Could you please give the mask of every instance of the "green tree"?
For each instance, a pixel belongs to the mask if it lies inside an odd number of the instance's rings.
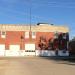
[[[72,41],[75,41],[75,37],[73,37]]]

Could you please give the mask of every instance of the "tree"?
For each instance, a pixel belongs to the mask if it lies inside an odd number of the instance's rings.
[[[73,37],[72,41],[75,41],[75,37]]]

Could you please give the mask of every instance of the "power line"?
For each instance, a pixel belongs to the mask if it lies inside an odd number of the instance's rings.
[[[30,17],[31,17],[31,12],[30,13],[20,12],[19,11],[16,11],[16,10],[14,11],[8,8],[3,8],[3,7],[0,7],[3,10],[7,12],[14,13],[18,15],[19,14],[19,15],[23,15],[24,17],[25,15],[29,17],[29,19],[31,19]],[[39,17],[39,16],[32,15],[32,19],[34,18],[35,19],[36,18],[36,19],[41,19],[42,20],[48,21],[48,19],[44,19],[44,17]],[[8,15],[8,17],[10,16]],[[14,16],[12,16],[13,18]],[[0,12],[1,13],[2,11]],[[4,12],[6,14],[6,13]],[[10,17],[11,17],[11,16]],[[19,17],[19,16],[18,17]],[[31,21],[31,20],[30,20]],[[31,23],[31,22],[30,23]]]
[[[62,1],[50,1],[44,0],[46,1],[42,0],[44,1],[39,1],[39,6],[40,7],[41,6],[45,6],[54,7],[58,7],[71,8],[75,8],[75,2],[70,1],[72,2],[67,1],[69,2],[64,1],[60,2]],[[36,3],[36,5],[37,7],[38,5],[37,6],[38,3]],[[41,3],[40,4],[40,2],[41,2]]]
[[[41,5],[42,6],[54,7],[54,8],[56,7],[56,8],[75,8],[74,6],[63,6],[63,5],[58,5],[58,3],[60,4],[66,4],[66,3],[61,3],[61,2],[46,2],[45,1],[43,2],[43,1],[41,1],[42,2],[42,4],[40,3],[40,4],[36,3],[36,1],[32,3],[32,7],[34,7],[32,9],[35,8],[37,6],[37,7]],[[4,8],[2,7],[5,11],[11,12],[16,14],[20,14],[25,16],[25,15],[30,18],[31,17],[32,19],[34,18],[34,19],[36,18],[36,19],[41,19],[41,20],[50,21],[50,20],[46,19],[45,17],[40,17],[40,16],[33,15],[33,14],[30,16],[30,14],[25,12],[13,11],[10,9],[5,7]],[[75,4],[72,1],[71,4]],[[67,4],[70,4],[68,1]],[[34,4],[35,6],[33,6]],[[46,4],[49,4],[49,5]],[[39,1],[40,2],[40,1]],[[0,7],[1,8],[1,7]],[[40,7],[39,7],[40,8]],[[31,21],[31,20],[30,20]],[[31,23],[31,22],[30,23]]]

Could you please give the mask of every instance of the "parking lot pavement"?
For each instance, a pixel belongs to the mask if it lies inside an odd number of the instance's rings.
[[[15,57],[17,58],[13,57],[14,58],[11,57],[9,58],[0,58],[0,75],[75,75],[75,65],[71,64],[67,64],[69,63],[65,61],[56,61],[55,59],[55,61],[51,59],[49,60],[50,59],[46,59],[39,57],[22,57],[24,58],[20,57]]]

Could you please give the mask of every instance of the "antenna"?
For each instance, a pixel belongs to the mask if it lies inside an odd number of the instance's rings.
[[[31,14],[32,12],[31,11],[32,7],[31,0],[30,1],[30,14],[29,12],[30,16],[30,33],[31,31],[31,20],[32,18]]]

